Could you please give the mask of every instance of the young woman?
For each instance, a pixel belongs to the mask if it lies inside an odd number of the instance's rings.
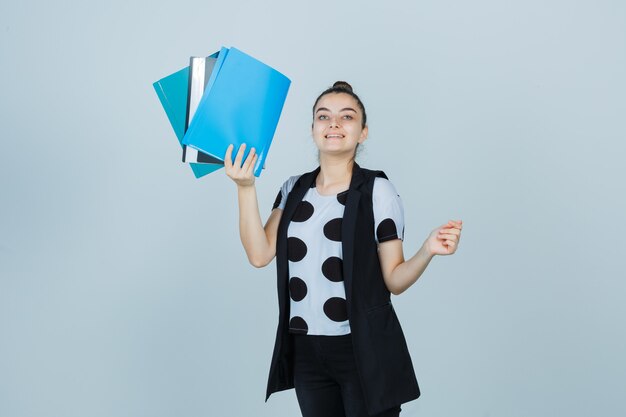
[[[257,201],[253,168],[257,158],[254,148],[243,162],[245,148],[243,144],[232,161],[233,145],[228,148],[225,163],[226,174],[237,183],[239,205],[240,237],[250,263],[256,267],[266,266],[276,257],[278,279],[279,321],[267,389],[266,401],[273,392],[294,388],[303,417],[366,416],[399,416],[401,404],[417,398],[420,393],[404,336],[390,300],[390,293],[401,294],[417,280],[435,255],[451,255],[457,250],[463,222],[451,220],[432,231],[418,252],[406,261],[403,254],[404,223],[402,202],[394,187],[383,172],[361,168],[354,160],[358,146],[366,140],[368,131],[364,106],[349,84],[339,80],[318,97],[313,106],[312,136],[319,151],[319,167],[311,172],[289,178],[282,186],[266,225],[262,225]]]

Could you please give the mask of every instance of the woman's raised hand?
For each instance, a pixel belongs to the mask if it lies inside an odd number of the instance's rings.
[[[435,255],[450,255],[456,252],[460,241],[462,226],[462,221],[449,220],[449,222],[433,230],[430,234],[425,243],[427,247],[428,253]]]
[[[238,186],[253,186],[255,181],[254,169],[258,156],[255,152],[255,148],[252,147],[247,157],[242,166],[242,161],[246,145],[247,144],[242,144],[239,149],[233,163],[232,158],[232,152],[234,147],[231,143],[227,149],[224,162],[226,175],[232,179]]]

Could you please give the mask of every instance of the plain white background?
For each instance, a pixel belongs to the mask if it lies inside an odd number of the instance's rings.
[[[465,229],[456,255],[435,258],[417,284],[393,300],[405,332],[423,396],[403,406],[403,416],[487,417],[624,416],[626,286],[623,266],[626,202],[623,183],[626,130],[626,8],[621,1],[410,1],[399,2],[325,1],[110,1],[105,2],[45,1],[2,2],[0,12],[0,417],[197,416],[299,416],[294,390],[278,393],[263,402],[278,315],[274,264],[259,270],[248,265],[238,237],[235,186],[221,170],[197,181],[180,159],[180,149],[152,87],[154,81],[186,65],[190,55],[208,55],[223,45],[237,47],[285,73],[293,81],[264,172],[257,182],[262,218],[266,218],[283,180],[316,167],[316,151],[310,137],[311,107],[318,94],[338,79],[350,82],[368,110],[370,135],[359,161],[362,166],[384,170],[399,191],[406,210],[406,257],[417,251],[430,231],[451,219],[463,219]]]

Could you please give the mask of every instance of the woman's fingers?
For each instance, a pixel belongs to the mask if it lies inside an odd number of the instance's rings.
[[[249,173],[252,162],[255,155],[255,149],[253,146],[250,151],[242,167],[242,171],[247,175]]]
[[[458,236],[454,234],[444,234],[440,233],[438,236],[439,239],[443,239],[450,240],[458,239]]]
[[[244,161],[242,162],[246,147],[246,143],[241,145],[238,150],[234,161],[232,161],[232,152],[234,149],[234,145],[232,144],[227,147],[224,163],[226,174],[239,185],[250,185],[254,184],[254,167],[258,159],[255,148],[251,148],[249,153]]]
[[[462,229],[462,222],[461,220],[455,221],[456,220],[451,220],[447,223],[450,225],[459,229]]]
[[[229,169],[233,166],[232,161],[232,151],[235,145],[231,144],[227,148],[224,161],[225,165],[225,169]]]
[[[244,153],[246,146],[246,144],[245,143],[240,146],[235,159],[234,164],[237,168],[240,168],[241,166],[242,161]]]
[[[258,159],[258,154],[256,154],[252,155],[252,151],[246,162],[246,167],[244,172],[247,177],[252,177],[254,174],[254,168]]]
[[[446,240],[445,242],[446,246],[450,247],[454,247],[456,246],[456,242],[450,240]]]

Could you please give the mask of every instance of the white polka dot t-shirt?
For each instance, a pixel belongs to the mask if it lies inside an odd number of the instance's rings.
[[[341,226],[347,195],[347,190],[336,195],[320,195],[315,187],[309,189],[298,206],[288,228],[288,252],[290,311],[289,332],[293,333],[315,335],[342,335],[350,333],[342,268]],[[377,177],[374,182],[373,195],[374,235],[377,243],[395,239],[403,239],[404,231],[404,215],[402,202],[393,185],[388,179]],[[294,176],[289,178],[281,187],[273,207],[283,210],[289,193],[300,176]]]

